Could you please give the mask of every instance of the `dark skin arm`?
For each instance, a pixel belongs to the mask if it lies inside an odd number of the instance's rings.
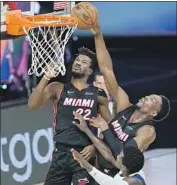
[[[48,69],[42,78],[39,83],[33,91],[29,98],[28,102],[28,106],[29,110],[34,110],[41,107],[42,106],[47,102],[50,100],[59,100],[60,94],[62,92],[63,88],[63,84],[58,82],[54,82],[49,84],[47,83],[54,77],[55,77],[57,72],[55,66],[52,64],[51,63]]]
[[[131,106],[132,105],[129,100],[129,98],[125,91],[118,84],[115,76],[113,70],[112,60],[108,51],[105,44],[101,31],[99,24],[97,23],[91,31],[93,32],[94,36],[96,51],[99,66],[100,70],[104,77],[109,94],[112,96],[115,102],[117,112],[119,112]],[[156,136],[155,131],[151,126],[146,126],[146,128],[140,128],[137,133],[136,137],[134,138],[137,143],[140,150],[142,151],[146,150],[149,145],[153,142]]]
[[[146,125],[138,129],[137,134],[136,132],[136,137],[133,138],[136,142],[137,143],[138,147],[142,152],[146,150],[150,144],[154,141],[156,137],[156,133],[154,127],[149,125]],[[91,119],[91,123],[90,125],[97,128],[100,128],[102,132],[108,129],[109,129],[108,123],[104,120],[101,118],[93,118],[95,119]],[[109,139],[108,137],[107,139]]]
[[[101,116],[105,118],[105,119],[109,121],[111,119],[111,115],[109,110],[108,107],[108,100],[107,98],[102,96],[98,96],[99,110]],[[96,152],[96,148],[94,144],[92,145],[86,146],[80,153],[84,158],[85,159],[88,161],[95,156]]]
[[[106,160],[110,163],[114,165],[115,167],[120,168],[116,162],[116,161],[111,151],[101,140],[94,136],[94,135],[88,128],[88,131],[87,129],[85,133],[87,134],[87,135],[91,140],[92,141],[99,152],[103,157]]]
[[[76,150],[72,149],[71,151],[74,159],[75,160],[79,163],[81,167],[86,169],[88,172],[89,173],[93,170],[93,166],[86,161]],[[129,185],[143,185],[141,181],[138,179],[133,178],[129,177],[125,177],[127,178],[124,178],[124,182],[125,180],[128,184]],[[110,184],[111,185],[112,180],[113,182],[113,178],[101,172],[100,173],[100,174],[102,178],[102,180],[106,178],[107,182],[111,183]],[[103,184],[105,184],[107,183],[103,181],[101,184],[105,183]],[[115,180],[114,181],[115,183]]]
[[[97,60],[98,58],[98,63],[100,70],[104,77],[108,91],[111,96],[114,100],[116,104],[117,112],[119,112],[131,106],[128,95],[126,93],[118,84],[115,76],[113,70],[112,60],[108,51],[105,44],[101,31],[99,24],[97,23],[91,31],[93,32],[94,36],[96,50]]]
[[[144,152],[155,139],[156,137],[156,133],[154,127],[149,125],[146,125],[138,129],[137,134],[136,132],[136,137],[134,137],[134,141],[135,140],[137,144],[139,149],[143,152]]]
[[[78,119],[80,123],[81,124],[79,124],[75,122],[72,123],[74,124],[90,138],[94,145],[100,153],[104,158],[106,160],[111,163],[118,168],[120,167],[118,165],[112,154],[111,150],[99,139],[95,136],[94,135],[90,130],[87,125],[87,124],[81,115],[75,112],[74,113],[75,119]]]
[[[49,84],[47,83],[49,82],[44,76],[40,81],[36,88],[35,87],[32,93],[29,98],[28,102],[28,106],[29,110],[34,110],[39,108],[49,101],[49,100],[58,99],[59,99],[60,93],[61,92],[63,88],[63,84],[58,82],[54,82]]]
[[[106,120],[108,122],[110,122],[111,118],[111,114],[108,106],[109,101],[108,103],[108,98],[102,96],[98,96],[99,110],[100,116]]]
[[[108,99],[102,96],[98,96],[99,110],[101,116],[108,121],[110,121],[111,117],[111,114],[108,108]],[[90,145],[84,148],[80,153],[84,158],[85,159],[88,161],[95,156],[96,152],[96,148],[94,144],[92,145]]]

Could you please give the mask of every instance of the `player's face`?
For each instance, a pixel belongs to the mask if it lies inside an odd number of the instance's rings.
[[[87,77],[92,73],[91,64],[92,61],[88,56],[84,55],[79,55],[75,60],[72,67],[72,72],[73,76],[78,78]]]
[[[105,82],[104,77],[100,75],[97,75],[94,82],[94,86],[99,87],[97,88],[103,89],[106,93],[108,96],[108,93]]]
[[[137,104],[137,105],[140,109],[141,112],[147,114],[151,115],[152,116],[156,116],[159,111],[160,111],[160,107],[162,103],[162,100],[160,96],[154,94],[141,98]]]

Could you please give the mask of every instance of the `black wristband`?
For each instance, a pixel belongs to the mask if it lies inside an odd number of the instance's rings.
[[[111,150],[115,158],[116,157],[117,159],[117,155],[119,155],[123,148],[123,144],[119,140],[115,138],[111,131],[108,129],[106,130],[103,132],[102,132],[104,136],[104,140],[105,142]]]
[[[138,149],[138,147],[137,143],[134,139],[130,139],[132,140],[129,140],[125,143],[124,148],[128,146],[130,146]]]

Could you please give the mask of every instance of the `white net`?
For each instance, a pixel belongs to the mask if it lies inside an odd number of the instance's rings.
[[[77,27],[77,24],[72,26],[67,26],[67,22],[65,19],[65,26],[63,26],[57,27],[52,25],[55,23],[60,23],[60,18],[57,22],[49,20],[51,21],[44,20],[46,21],[39,22],[39,24],[48,24],[45,26],[39,26],[31,27],[30,29],[23,27],[24,30],[27,35],[30,44],[32,49],[32,63],[30,68],[28,72],[29,75],[35,74],[37,76],[52,74],[53,77],[55,77],[60,73],[62,74],[60,75],[65,75],[66,70],[64,62],[64,55],[65,47],[70,37]],[[69,22],[71,20],[68,20],[68,24]]]

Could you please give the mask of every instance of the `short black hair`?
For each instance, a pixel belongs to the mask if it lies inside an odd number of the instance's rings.
[[[128,147],[125,147],[123,151],[124,151],[124,155],[122,159],[122,163],[127,169],[129,173],[130,174],[131,174],[135,173],[139,171],[143,168],[144,164],[144,156],[142,152],[138,149],[134,147],[130,146],[126,146]]]
[[[166,97],[162,95],[160,95],[161,99],[162,99],[162,103],[160,107],[160,110],[158,114],[153,120],[157,122],[163,121],[166,117],[167,118],[170,113],[171,108],[169,99]]]
[[[103,74],[98,70],[97,69],[94,73],[94,80],[96,80],[96,77],[99,76],[103,76]]]
[[[76,55],[85,55],[91,59],[92,61],[91,65],[91,69],[94,70],[97,68],[97,63],[96,54],[92,51],[89,49],[85,47],[82,47],[78,49],[78,54]]]

